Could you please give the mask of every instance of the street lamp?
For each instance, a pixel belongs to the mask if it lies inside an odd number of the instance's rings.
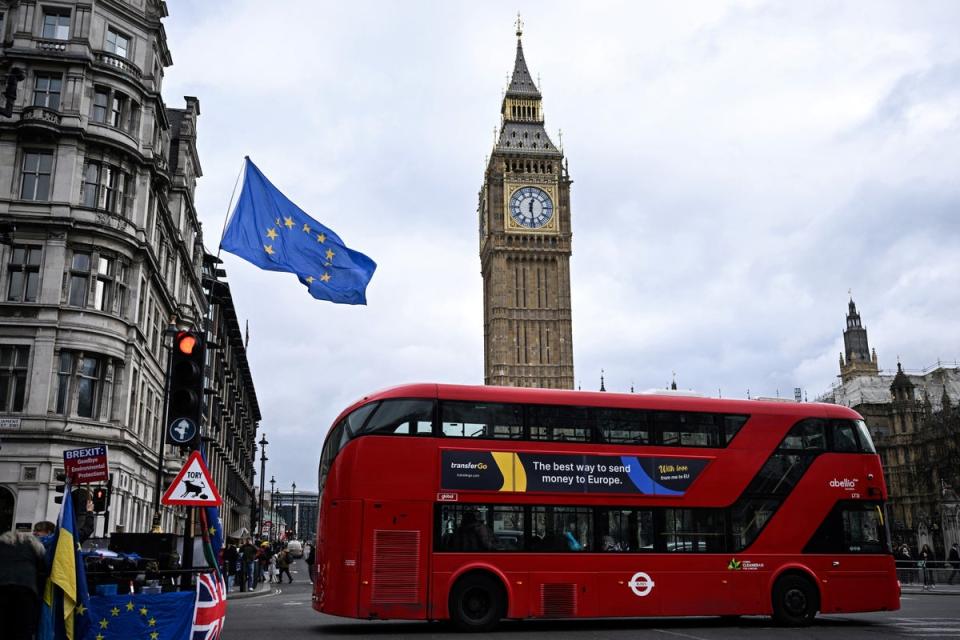
[[[298,539],[297,528],[297,522],[296,495],[296,484],[294,481],[292,484],[292,490],[291,505],[293,510],[292,513],[293,525],[294,539]]]
[[[270,485],[271,483],[271,520],[269,536],[271,544],[274,542],[273,534],[274,530],[274,524],[276,520],[275,484],[275,480],[274,476],[271,476]]]
[[[268,458],[265,455],[266,446],[269,444],[264,433],[261,439],[258,443],[260,445],[261,461],[259,504],[257,523],[255,535],[258,537],[262,535],[262,526],[264,518],[264,495],[265,473],[265,464]]]

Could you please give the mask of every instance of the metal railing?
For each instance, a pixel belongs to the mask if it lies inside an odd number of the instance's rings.
[[[960,587],[960,564],[956,568],[946,561],[927,561],[922,567],[919,560],[896,560],[897,576],[903,586],[918,586],[935,587],[939,585],[951,585]]]

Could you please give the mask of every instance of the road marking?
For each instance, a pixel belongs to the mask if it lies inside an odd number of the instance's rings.
[[[702,636],[698,636],[662,629],[651,629],[654,631],[666,634],[680,637],[687,638],[694,640],[708,640]]]
[[[285,607],[286,606],[298,605],[302,605],[305,603],[303,602],[298,601],[295,601],[291,602],[287,602],[283,603]]]

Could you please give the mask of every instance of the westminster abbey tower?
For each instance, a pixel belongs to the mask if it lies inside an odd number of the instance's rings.
[[[544,127],[542,97],[527,68],[521,42],[521,24],[518,19],[516,56],[512,77],[501,104],[501,124],[498,138],[487,165],[478,203],[481,265],[484,301],[484,352],[485,384],[492,385],[573,389],[573,364],[569,259],[571,255],[570,179],[565,167],[563,153],[550,139]]]

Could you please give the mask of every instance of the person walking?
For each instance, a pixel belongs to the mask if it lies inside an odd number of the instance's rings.
[[[278,555],[277,562],[277,566],[279,570],[278,579],[277,577],[278,583],[282,583],[282,579],[285,572],[287,576],[290,584],[293,582],[292,576],[289,570],[291,562],[291,558],[287,549],[282,549]]]
[[[934,559],[933,554],[928,545],[924,544],[919,554],[918,565],[921,571],[923,582],[923,590],[931,590],[935,589],[935,583],[932,568],[930,564]]]
[[[310,545],[309,551],[307,555],[306,560],[308,566],[308,570],[309,578],[312,585],[315,580],[315,563],[316,559],[315,548],[315,542]]]
[[[243,569],[242,582],[242,590],[247,591],[253,591],[255,583],[255,568],[257,553],[257,549],[252,543],[251,539],[247,538],[244,544],[239,550],[241,556]]]
[[[237,572],[236,568],[238,557],[238,548],[231,542],[224,548],[223,555],[223,571],[225,578],[228,592],[232,589],[236,582]]]
[[[47,573],[44,548],[37,536],[24,532],[7,531],[0,536],[0,628],[4,633],[3,638],[11,640],[31,640],[34,636],[40,616],[40,598]]]
[[[279,583],[279,580],[277,576],[277,554],[272,551],[273,550],[268,550],[269,556],[269,583],[275,583],[273,582]]]
[[[948,556],[948,560],[951,567],[952,571],[948,579],[948,584],[952,585],[955,578],[960,571],[960,544],[954,543],[951,548]]]

